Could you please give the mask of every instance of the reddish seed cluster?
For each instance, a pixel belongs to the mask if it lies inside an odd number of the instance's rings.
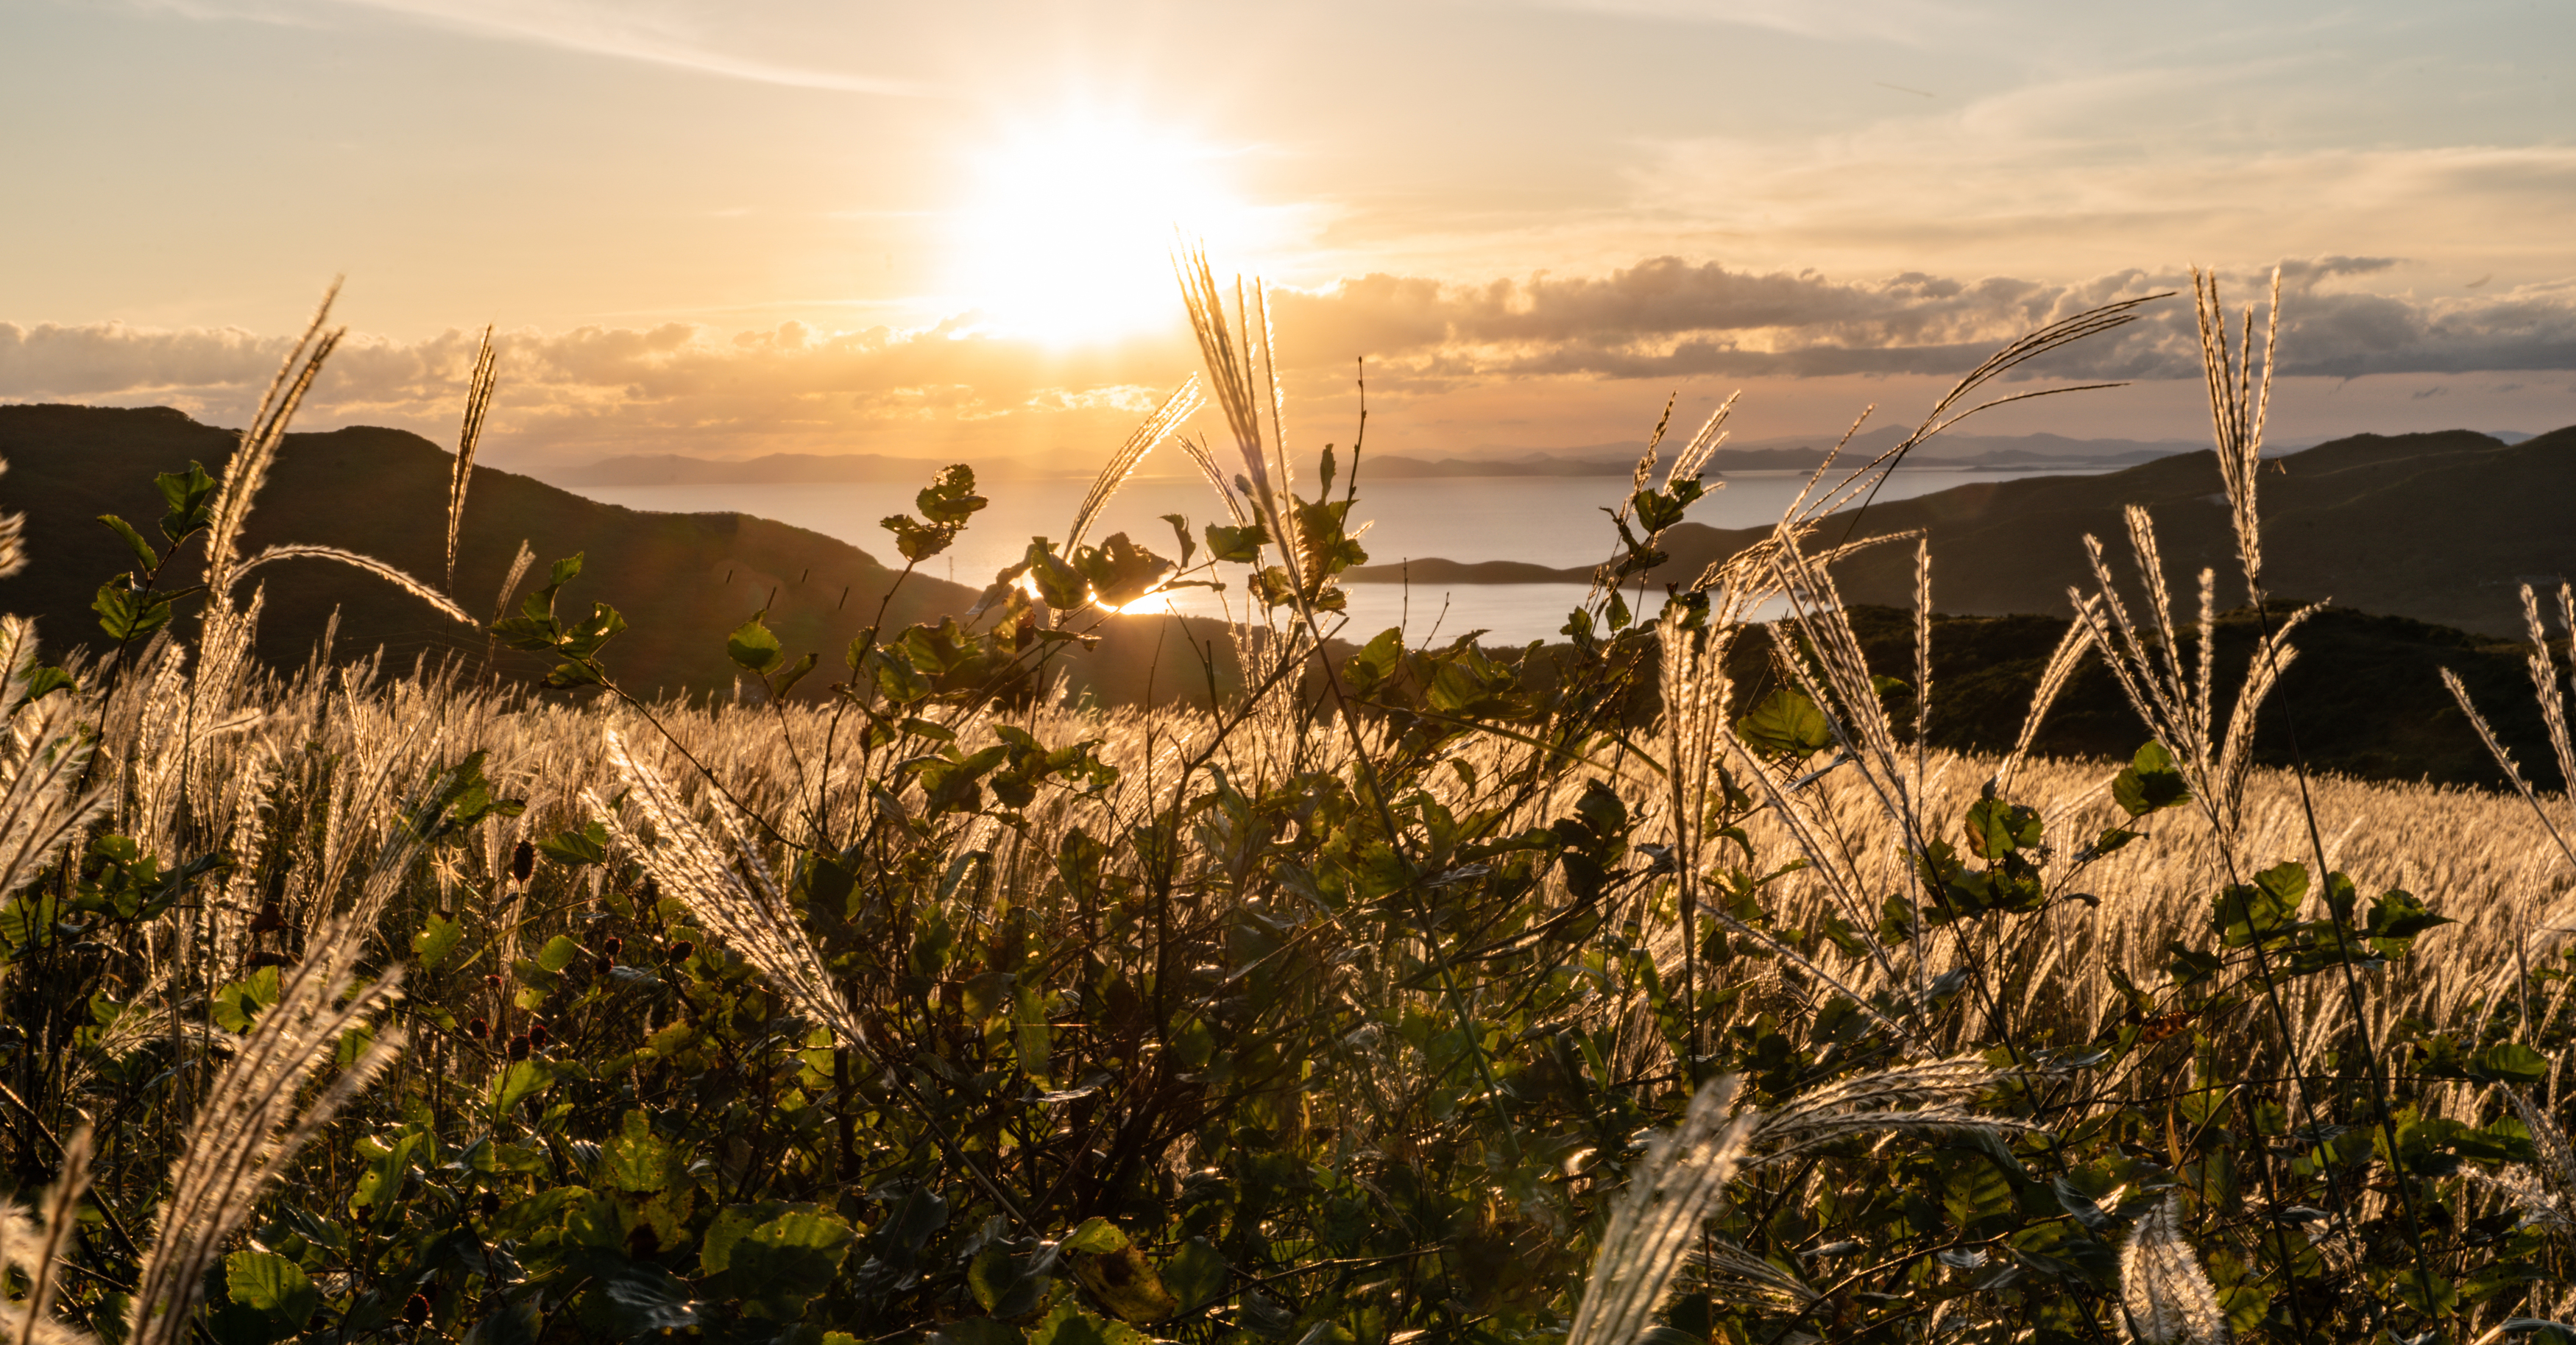
[[[468,1024],[466,1030],[468,1035],[475,1039],[480,1040],[488,1037],[490,1033],[490,1025],[487,1019],[481,1016],[476,1016]]]
[[[426,1296],[420,1293],[413,1293],[404,1304],[403,1317],[407,1324],[415,1328],[424,1325],[428,1318],[431,1306]]]
[[[692,942],[688,940],[680,940],[671,945],[669,952],[669,958],[674,963],[681,962],[692,956],[695,950]]]
[[[531,1023],[527,1036],[529,1044],[534,1050],[544,1050],[550,1037],[544,1022]]]
[[[511,1062],[525,1061],[530,1056],[531,1045],[529,1037],[524,1033],[511,1037],[507,1045],[507,1057]]]

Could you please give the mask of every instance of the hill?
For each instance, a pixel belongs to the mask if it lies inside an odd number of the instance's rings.
[[[641,691],[712,691],[731,687],[722,636],[768,602],[771,624],[791,648],[820,650],[830,670],[851,637],[867,627],[896,573],[867,553],[825,535],[742,514],[650,514],[593,501],[523,476],[478,466],[463,519],[455,596],[466,611],[485,617],[522,538],[537,551],[537,577],[551,559],[585,552],[586,570],[563,595],[569,603],[609,602],[633,623],[606,650],[610,667]],[[117,513],[150,533],[163,508],[151,478],[197,461],[219,475],[237,436],[166,408],[136,409],[0,405],[0,507],[26,513],[30,568],[0,583],[0,610],[37,616],[49,651],[100,641],[89,605],[100,583],[133,565],[133,557],[95,516]],[[355,428],[288,436],[246,526],[248,549],[286,541],[327,544],[373,555],[436,585],[442,580],[451,453],[399,429]],[[258,652],[274,665],[307,659],[337,609],[339,653],[360,657],[381,645],[395,661],[449,653],[481,662],[487,641],[378,579],[329,562],[295,560],[261,570],[269,592]],[[918,574],[905,583],[888,613],[897,626],[967,607],[973,590]],[[535,659],[502,650],[497,667],[514,676],[543,672]]]
[[[2512,443],[2470,431],[2345,438],[2269,461],[2260,481],[2267,583],[2284,598],[2331,598],[2338,607],[2406,617],[2505,638],[2522,631],[2517,586],[2576,575],[2576,534],[2565,527],[2564,509],[2576,496],[2576,426]],[[2081,537],[2099,536],[2125,564],[2125,504],[2151,508],[2170,579],[2187,593],[2204,565],[2218,570],[2228,602],[2242,599],[2216,460],[2203,451],[2165,457],[2107,474],[1984,481],[1834,516],[1819,533],[1829,543],[1921,528],[1931,537],[1935,601],[1945,611],[1987,615],[2065,611],[2067,587],[2091,583]],[[1837,568],[1844,595],[1856,603],[1905,604],[1913,591],[1911,548],[1890,547],[1862,553]],[[1653,576],[1657,583],[1685,582],[1764,535],[1763,529],[1722,530],[1684,522],[1665,535],[1671,560]],[[1585,581],[1588,571],[1515,567],[1512,582]],[[1351,576],[1358,582],[1399,582],[1398,566],[1371,566]],[[1467,566],[1442,578],[1476,583]],[[1426,560],[1415,559],[1413,581],[1422,582]]]

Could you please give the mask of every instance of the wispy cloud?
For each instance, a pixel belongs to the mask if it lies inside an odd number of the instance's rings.
[[[302,0],[150,0],[154,7],[202,18],[218,17],[289,23],[332,8],[370,10],[457,32],[771,85],[889,96],[920,96],[932,91],[921,82],[772,61],[727,50],[710,35],[711,23],[696,10],[666,5],[593,3],[589,0]]]

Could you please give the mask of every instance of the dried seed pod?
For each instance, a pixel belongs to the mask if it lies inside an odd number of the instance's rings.
[[[512,1036],[507,1045],[507,1058],[513,1062],[527,1061],[531,1050],[530,1037],[526,1033]]]
[[[487,1038],[490,1033],[490,1025],[487,1019],[481,1016],[476,1016],[468,1024],[466,1030],[468,1035],[473,1038],[479,1040]]]
[[[684,939],[678,941],[671,945],[669,952],[670,962],[677,963],[687,960],[695,951],[693,942]]]
[[[502,1206],[502,1200],[498,1192],[487,1191],[482,1194],[479,1203],[480,1212],[484,1218],[489,1219],[497,1216]]]
[[[403,1311],[403,1318],[408,1325],[418,1328],[425,1324],[429,1316],[431,1306],[426,1296],[420,1293],[413,1293],[406,1302]]]
[[[510,869],[513,880],[522,884],[526,883],[532,874],[536,853],[532,843],[523,839],[517,845],[513,852]]]

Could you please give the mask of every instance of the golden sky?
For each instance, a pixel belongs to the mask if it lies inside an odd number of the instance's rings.
[[[2217,267],[2244,299],[2277,263],[2288,278],[2282,436],[2449,427],[2543,431],[2576,419],[2576,75],[2576,9],[2561,1],[2096,6],[1963,0],[1374,0],[1370,3],[859,4],[816,0],[0,0],[1,399],[175,404],[218,422],[239,414],[322,285],[341,272],[352,330],[307,424],[393,423],[449,438],[475,333],[488,321],[507,336],[487,460],[543,469],[619,452],[1100,455],[1193,365],[1166,261],[1176,228],[1276,288],[1299,439],[1346,438],[1354,360],[1368,359],[1374,444],[1429,455],[1583,447],[1639,438],[1674,389],[1699,406],[1743,386],[1742,437],[1830,431],[1872,401],[1905,420],[1994,343],[2095,301],[2183,284],[2192,263]],[[1982,430],[2189,438],[2202,430],[2182,303],[2045,372],[2141,383],[2001,413]]]

